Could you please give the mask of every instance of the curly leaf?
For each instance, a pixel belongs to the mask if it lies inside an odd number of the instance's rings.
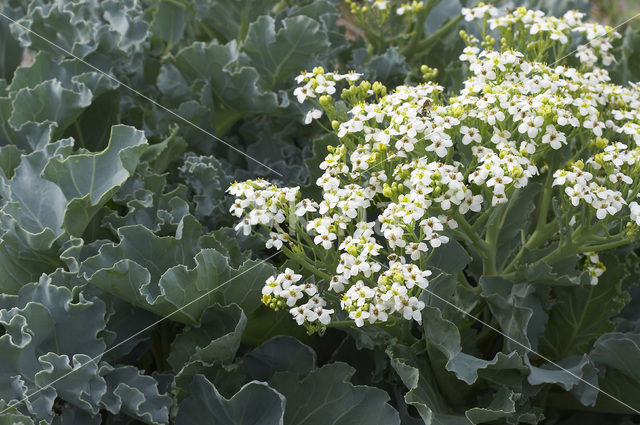
[[[605,371],[600,381],[600,387],[604,390],[635,408],[640,405],[640,370],[638,366],[640,359],[640,335],[626,333],[614,332],[602,335],[595,343],[591,356],[597,368]],[[600,395],[597,402],[603,401],[608,397]]]
[[[435,376],[431,367],[424,356],[417,356],[413,350],[403,345],[396,345],[389,348],[386,352],[389,357],[391,365],[400,378],[405,387],[409,390],[404,397],[406,403],[415,407],[425,425],[469,425],[469,420],[462,415],[451,415],[444,397],[440,394]]]
[[[270,90],[274,88],[294,71],[302,70],[314,66],[314,56],[329,46],[326,33],[322,31],[318,22],[306,16],[297,16],[281,20],[281,27],[276,31],[276,20],[269,16],[261,16],[254,22],[250,26],[242,49],[250,59],[252,64],[261,76],[263,86]]]
[[[120,412],[151,425],[169,424],[169,410],[172,404],[171,396],[164,394],[160,394],[157,381],[152,377],[141,374],[139,370],[132,366],[124,366],[114,367],[104,364],[100,369],[100,374],[104,376],[108,389],[107,394],[102,398],[102,403],[107,410],[115,414]]]
[[[285,406],[285,398],[275,390],[264,383],[255,381],[248,383],[230,399],[225,399],[209,381],[203,375],[196,375],[190,386],[191,395],[180,404],[175,421],[176,425],[207,425],[213,423],[223,425],[248,425],[277,424],[282,425]]]
[[[306,377],[301,380],[294,373],[286,372],[278,372],[269,380],[270,385],[286,397],[287,403],[287,408],[285,412],[285,424],[308,425],[316,424],[351,425],[376,423],[380,425],[395,424],[400,424],[398,412],[386,403],[390,397],[383,391],[377,388],[364,386],[354,386],[349,381],[356,369],[344,363],[339,362],[326,365],[309,373]]]
[[[49,420],[55,395],[63,397],[76,406],[95,413],[98,409],[97,402],[106,390],[100,379],[95,377],[95,366],[90,359],[101,354],[106,346],[98,335],[104,328],[105,305],[98,299],[87,300],[82,296],[74,303],[70,289],[53,285],[50,278],[43,276],[39,282],[25,285],[16,296],[5,296],[0,301],[0,323],[6,333],[0,337],[0,399],[10,402],[20,400],[69,371],[74,367],[84,365],[79,372],[64,378],[34,395],[26,405],[27,410],[37,418]]]
[[[630,296],[622,287],[622,282],[626,273],[625,268],[614,256],[607,256],[603,258],[608,268],[600,278],[597,285],[586,284],[574,287],[555,287],[554,292],[556,302],[550,312],[549,323],[541,340],[543,350],[557,358],[561,358],[571,355],[584,353],[599,336],[614,329],[615,325],[611,320],[630,300]]]
[[[527,351],[522,346],[537,349],[539,339],[546,326],[548,315],[544,310],[541,301],[535,293],[534,287],[529,284],[517,284],[496,276],[483,276],[479,282],[482,289],[482,295],[486,300],[494,316],[498,320],[501,330],[518,343],[508,340],[506,342],[508,348],[523,353]]]
[[[289,372],[296,375],[300,380],[315,368],[316,358],[315,352],[309,347],[303,344],[296,339],[285,335],[275,337],[256,348],[243,357],[243,367],[247,375],[253,379],[264,381],[268,381],[277,372]]]
[[[261,305],[260,292],[266,278],[273,273],[273,267],[263,262],[246,261],[237,269],[231,268],[226,257],[214,249],[199,249],[200,224],[191,216],[187,215],[181,222],[175,237],[158,237],[150,230],[140,225],[118,228],[120,244],[106,244],[100,248],[99,254],[89,258],[81,264],[80,273],[88,279],[89,283],[154,313],[188,324],[197,323],[204,309],[215,302],[239,304],[248,315]],[[216,286],[224,285],[222,289],[216,290]]]
[[[241,308],[234,304],[222,307],[217,303],[203,311],[198,324],[186,329],[175,338],[171,345],[171,351],[167,360],[177,372],[186,364],[196,360],[209,363],[217,361],[228,361],[233,359],[240,345],[242,333],[246,325],[247,319]]]

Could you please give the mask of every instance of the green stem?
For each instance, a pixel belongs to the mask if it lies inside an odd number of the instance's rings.
[[[286,253],[288,257],[296,261],[304,268],[315,275],[319,276],[324,279],[328,281],[332,280],[332,276],[327,273],[320,270],[313,265],[309,262],[301,255],[296,254],[288,248],[282,245],[282,250]]]
[[[485,255],[487,250],[489,249],[489,245],[485,241],[480,238],[478,234],[467,221],[462,214],[456,213],[455,219],[458,224],[468,238],[471,244],[481,257]]]
[[[417,49],[419,41],[423,34],[425,27],[426,20],[430,13],[433,8],[439,4],[443,0],[429,0],[423,9],[419,11],[416,15],[416,27],[414,32],[408,44],[401,52],[409,62],[415,53]]]
[[[444,25],[438,30],[418,44],[415,50],[419,52],[423,52],[418,56],[420,57],[427,53],[434,43],[436,42],[449,32],[462,20],[463,16],[460,14],[453,18]]]

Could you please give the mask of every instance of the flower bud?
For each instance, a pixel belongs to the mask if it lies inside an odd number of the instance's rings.
[[[324,74],[325,72],[322,66],[318,66],[313,68],[312,72],[317,75]]]
[[[601,165],[604,165],[605,162],[603,158],[604,157],[603,153],[599,153],[595,155],[594,154],[594,158],[595,162]]]
[[[320,95],[319,101],[320,105],[325,106],[325,107],[329,105],[331,101],[331,96],[327,95],[322,95],[321,97]]]
[[[383,186],[383,195],[386,197],[391,198],[393,194],[393,190],[392,189],[389,185],[385,183]]]
[[[340,122],[336,120],[333,120],[331,123],[331,128],[332,126],[333,130],[338,130],[340,125]]]
[[[609,143],[608,139],[600,137],[597,137],[595,141],[595,145],[600,149],[604,149],[608,144]]]
[[[430,70],[430,68],[426,65],[423,64],[420,69],[420,72],[424,74],[428,73]]]

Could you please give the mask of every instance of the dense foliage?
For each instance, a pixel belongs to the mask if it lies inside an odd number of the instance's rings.
[[[589,23],[585,1],[528,2],[559,17],[518,9],[511,12],[447,1],[219,0],[7,0],[0,2],[0,332],[0,424],[374,424],[577,423],[631,423],[640,406],[640,330],[637,247],[640,220],[638,150],[640,111],[638,52],[640,35],[629,28],[618,37],[608,28]]]

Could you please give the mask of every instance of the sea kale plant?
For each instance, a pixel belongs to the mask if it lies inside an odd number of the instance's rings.
[[[613,83],[606,68],[614,62],[613,45],[620,34],[610,28],[584,20],[582,12],[570,11],[558,18],[522,8],[500,14],[494,6],[479,4],[462,12],[465,20],[478,22],[478,36],[460,32],[467,46],[458,59],[469,66],[462,90],[454,93],[431,81],[388,88],[379,81],[361,80],[362,74],[330,72],[319,66],[297,77],[296,98],[313,105],[306,118],[335,134],[316,182],[321,194],[299,187],[281,187],[261,179],[232,183],[228,190],[236,199],[229,211],[240,219],[235,229],[264,238],[266,247],[287,257],[280,271],[265,280],[261,301],[278,315],[289,316],[310,333],[324,334],[328,328],[343,328],[363,346],[385,350],[397,375],[407,388],[404,400],[416,409],[424,423],[538,423],[550,407],[591,406],[593,411],[640,413],[640,381],[633,363],[640,360],[640,334],[611,321],[629,301],[628,289],[639,281],[636,249],[640,240],[640,85]],[[467,408],[469,402],[483,407]]]
[[[640,303],[638,259],[638,96],[640,33],[593,24],[584,0],[494,2],[490,5],[444,0],[0,0],[0,425],[228,425],[465,425],[482,423],[631,424],[640,405]],[[553,14],[508,7],[553,4]]]

